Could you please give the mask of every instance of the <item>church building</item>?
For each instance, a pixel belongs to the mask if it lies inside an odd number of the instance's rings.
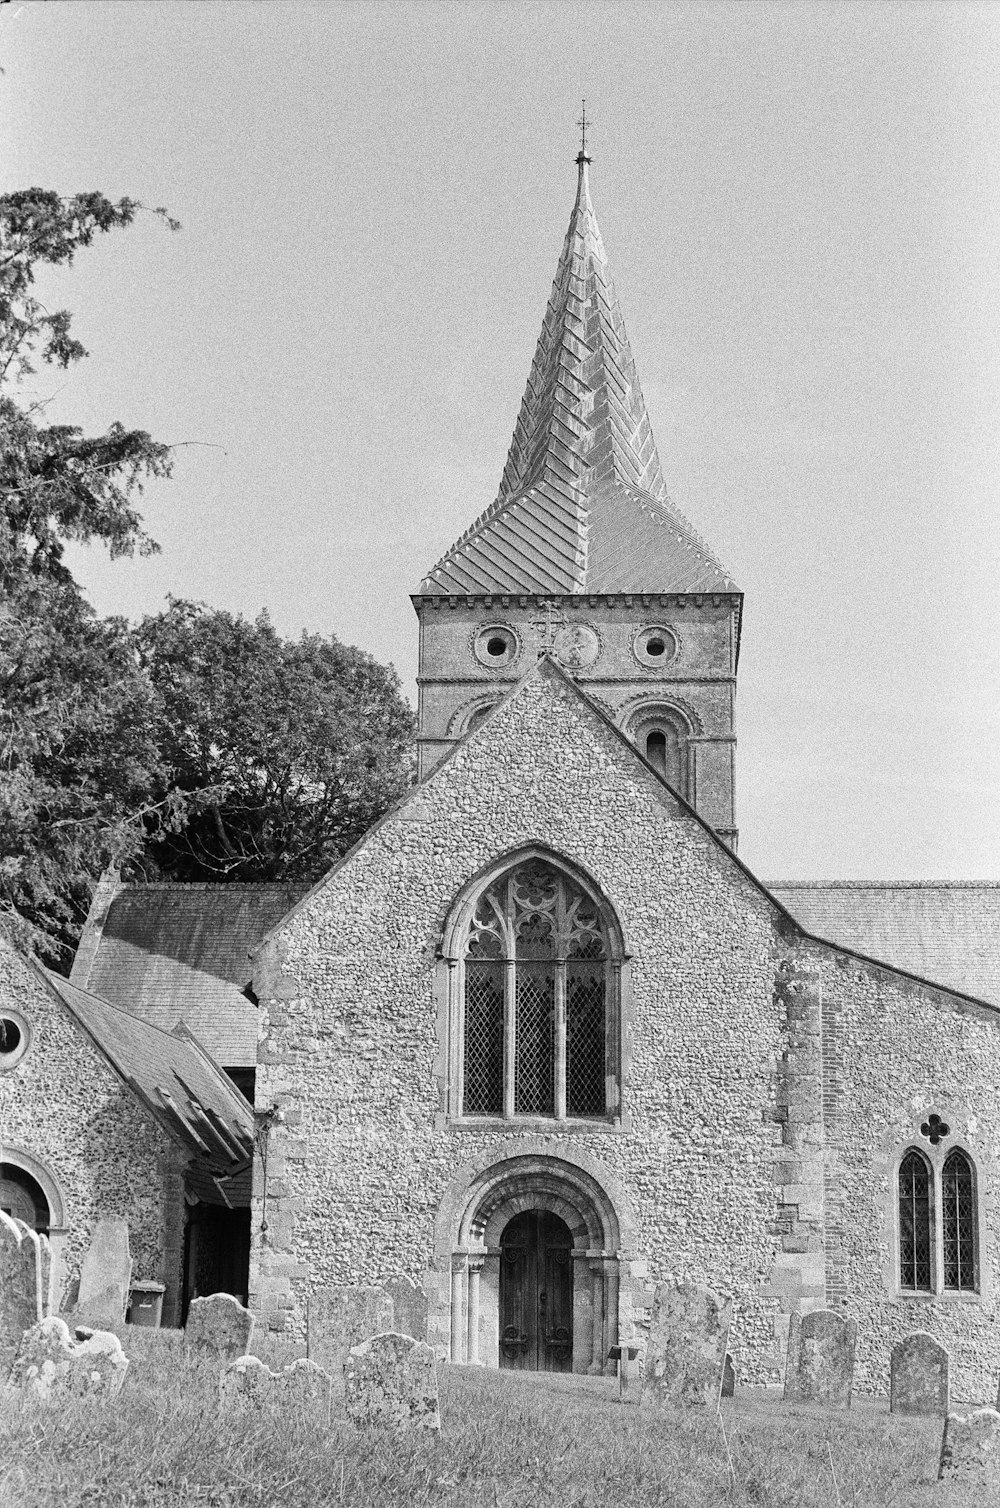
[[[428,1295],[428,1338],[454,1363],[601,1374],[615,1343],[642,1337],[654,1281],[690,1278],[733,1298],[732,1354],[741,1383],[780,1381],[790,1314],[835,1307],[859,1320],[858,1385],[884,1391],[891,1345],[912,1329],[930,1330],[950,1351],[955,1396],[991,1398],[1000,1368],[996,1291],[1000,1266],[1000,886],[765,884],[737,856],[735,698],[744,595],[668,494],[588,189],[588,157],[579,155],[577,194],[498,496],[419,583],[412,597],[419,631],[418,783],[306,894],[292,886],[123,885],[112,875],[99,886],[69,982],[8,950],[0,955],[0,1098],[0,1203],[54,1233],[64,1299],[94,1219],[112,1212],[129,1217],[139,1277],[165,1283],[167,1321],[180,1323],[191,1295],[220,1288],[246,1295],[264,1327],[301,1337],[312,1290],[411,1277]]]

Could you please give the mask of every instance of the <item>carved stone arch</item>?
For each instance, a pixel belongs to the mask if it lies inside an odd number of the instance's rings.
[[[644,722],[663,717],[674,720],[686,737],[699,737],[704,731],[702,720],[693,705],[685,699],[673,695],[653,694],[650,687],[643,695],[631,698],[619,710],[617,721],[623,732],[634,741],[636,732]]]
[[[542,843],[530,843],[517,849],[508,851],[492,860],[471,877],[453,899],[442,927],[440,943],[440,956],[453,961],[458,959],[465,930],[481,895],[501,874],[533,859],[538,859],[561,871],[584,890],[596,906],[607,931],[613,957],[619,960],[629,957],[630,953],[616,908],[597,882],[581,865]]]
[[[508,1223],[524,1212],[550,1212],[567,1225],[572,1241],[573,1321],[573,1371],[604,1372],[608,1348],[617,1342],[620,1311],[630,1316],[633,1305],[630,1276],[635,1227],[630,1205],[620,1182],[593,1154],[545,1137],[518,1137],[461,1167],[448,1183],[435,1219],[435,1270],[448,1275],[447,1295],[440,1288],[442,1313],[436,1328],[454,1360],[500,1365],[499,1341],[501,1238]]]
[[[18,1146],[4,1142],[0,1150],[0,1161],[11,1165],[28,1175],[40,1188],[48,1205],[50,1216],[50,1230],[60,1231],[66,1228],[65,1200],[59,1182],[46,1164],[32,1154]]]
[[[455,739],[459,739],[486,718],[503,698],[495,693],[488,695],[480,695],[463,704],[452,716],[447,727],[447,737]]]

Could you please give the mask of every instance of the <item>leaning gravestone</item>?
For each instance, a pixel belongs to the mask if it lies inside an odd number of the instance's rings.
[[[88,1395],[99,1395],[108,1399],[114,1398],[121,1389],[129,1365],[117,1336],[109,1332],[93,1331],[82,1342],[72,1339],[65,1321],[58,1317],[49,1317],[34,1325],[24,1333],[10,1373],[8,1390],[17,1389],[43,1402],[52,1402]]]
[[[890,1412],[907,1415],[943,1417],[949,1411],[949,1358],[947,1350],[927,1332],[918,1331],[907,1335],[892,1348],[890,1359]]]
[[[344,1367],[345,1403],[348,1416],[357,1427],[385,1427],[401,1432],[411,1429],[440,1430],[435,1352],[432,1346],[407,1336],[390,1332],[376,1335],[351,1349]]]
[[[945,1420],[938,1477],[943,1480],[1000,1490],[1000,1411],[984,1407],[965,1416],[948,1413]],[[991,1493],[990,1501],[996,1501]]]
[[[819,1404],[833,1409],[850,1407],[857,1331],[857,1321],[828,1310],[817,1310],[803,1316],[792,1314],[790,1318],[784,1389],[784,1402]]]
[[[260,1409],[267,1402],[328,1409],[331,1395],[331,1380],[328,1373],[310,1360],[299,1358],[277,1373],[273,1372],[257,1357],[246,1355],[240,1357],[224,1369],[219,1378],[219,1404],[221,1412],[249,1412]]]
[[[343,1369],[351,1349],[367,1338],[376,1334],[391,1331],[393,1324],[393,1300],[384,1289],[371,1286],[354,1286],[345,1285],[316,1290],[309,1295],[307,1307],[307,1356],[330,1374],[335,1390],[340,1393],[343,1387]]]
[[[127,1221],[119,1216],[98,1220],[93,1230],[89,1247],[82,1262],[78,1298],[73,1312],[74,1318],[93,1325],[119,1326],[123,1324],[129,1297],[132,1268]]]
[[[230,1359],[241,1357],[247,1352],[254,1325],[254,1316],[234,1296],[226,1293],[218,1293],[207,1297],[193,1299],[190,1304],[184,1333],[186,1343],[190,1348],[211,1353],[219,1358]]]
[[[386,1282],[385,1289],[392,1301],[393,1311],[392,1328],[395,1332],[411,1336],[423,1342],[427,1337],[428,1300],[424,1289],[408,1276],[399,1275]]]
[[[22,1229],[8,1216],[0,1210],[0,1370],[0,1377],[6,1377],[20,1345],[23,1333],[42,1320],[42,1263],[40,1238],[26,1227]]]
[[[732,1310],[732,1300],[721,1300],[711,1289],[692,1283],[659,1283],[655,1286],[643,1375],[643,1396],[674,1405],[717,1406],[720,1395]]]

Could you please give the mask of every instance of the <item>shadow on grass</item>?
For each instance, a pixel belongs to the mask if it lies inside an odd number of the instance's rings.
[[[757,1508],[919,1508],[919,1504],[964,1508],[980,1498],[934,1481],[941,1427],[937,1421],[892,1418],[878,1402],[835,1414],[787,1408],[772,1396],[742,1392],[718,1414],[621,1405],[614,1381],[564,1375],[518,1374],[448,1366],[441,1371],[442,1435],[393,1437],[355,1430],[336,1413],[270,1408],[250,1417],[217,1415],[218,1364],[187,1356],[180,1333],[129,1331],[125,1342],[133,1363],[119,1399],[110,1406],[87,1400],[51,1410],[8,1397],[0,1416],[0,1506],[23,1508],[57,1504],[78,1508],[165,1508],[192,1503],[218,1508],[289,1508],[331,1504],[381,1508],[402,1504],[444,1508],[712,1508],[724,1504]],[[266,1341],[258,1349],[271,1367],[281,1366],[295,1353]]]

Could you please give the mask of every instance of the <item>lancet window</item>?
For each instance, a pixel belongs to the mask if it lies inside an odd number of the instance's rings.
[[[958,1147],[948,1152],[942,1163],[930,1160],[923,1152],[910,1147],[899,1164],[898,1185],[899,1280],[902,1291],[930,1293],[974,1293],[978,1291],[977,1219],[974,1169],[970,1157]]]
[[[461,1113],[466,1116],[551,1117],[558,1119],[608,1116],[615,1108],[615,1019],[617,968],[599,906],[573,878],[537,856],[517,865],[493,881],[480,896],[467,927],[462,947],[463,993]]]

